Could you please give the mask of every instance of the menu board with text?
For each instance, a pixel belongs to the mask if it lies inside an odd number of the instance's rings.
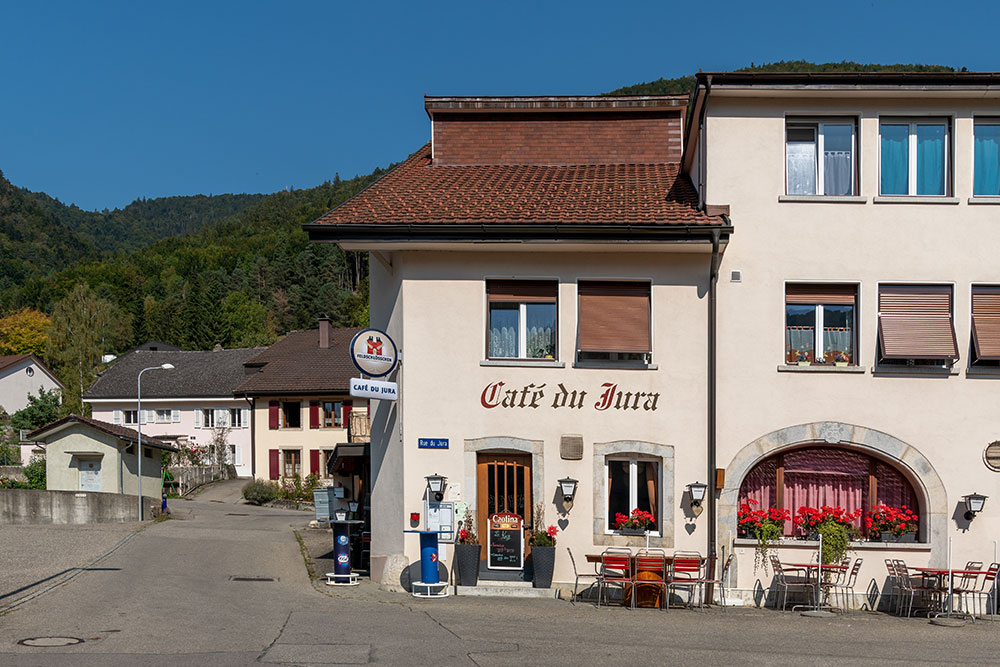
[[[500,569],[519,570],[523,568],[524,541],[523,525],[521,517],[511,513],[501,513],[490,516],[488,538],[488,569]]]

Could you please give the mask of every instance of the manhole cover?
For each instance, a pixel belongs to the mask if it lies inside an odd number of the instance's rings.
[[[17,642],[18,644],[31,647],[59,647],[79,644],[85,641],[79,638],[59,636],[52,636],[50,637],[38,637],[22,639]]]
[[[272,582],[276,581],[276,578],[269,577],[239,576],[231,576],[229,581],[240,582]]]

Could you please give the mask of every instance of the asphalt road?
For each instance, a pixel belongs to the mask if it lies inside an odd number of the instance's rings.
[[[280,664],[497,665],[703,665],[708,664],[827,665],[993,664],[1000,649],[1000,624],[982,622],[955,629],[931,626],[924,620],[861,614],[824,620],[766,610],[632,611],[551,600],[456,598],[428,601],[379,591],[369,583],[353,589],[330,589],[309,579],[297,533],[316,553],[328,542],[306,531],[307,513],[237,505],[239,482],[212,486],[192,501],[172,503],[179,519],[148,525],[93,568],[0,616],[0,665],[220,665]],[[25,646],[19,640],[63,636],[83,641],[70,646]],[[236,577],[274,581],[233,581]]]

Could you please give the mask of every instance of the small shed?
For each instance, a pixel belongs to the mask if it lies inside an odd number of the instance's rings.
[[[45,444],[46,460],[47,490],[56,490],[113,493],[136,495],[138,490],[138,471],[137,446],[139,435],[136,431],[125,427],[76,415],[71,415],[32,432],[28,438]],[[142,436],[142,495],[158,498],[162,491],[162,472],[161,453],[178,451],[176,447],[155,438]]]

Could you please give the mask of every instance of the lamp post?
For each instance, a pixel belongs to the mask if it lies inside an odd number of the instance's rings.
[[[137,377],[137,428],[138,440],[136,453],[137,459],[137,481],[138,503],[138,518],[140,522],[143,520],[143,508],[141,482],[142,476],[142,466],[143,450],[141,436],[142,413],[141,408],[141,377],[144,372],[157,369],[170,370],[175,368],[171,363],[164,363],[158,366],[145,368],[140,371]]]

